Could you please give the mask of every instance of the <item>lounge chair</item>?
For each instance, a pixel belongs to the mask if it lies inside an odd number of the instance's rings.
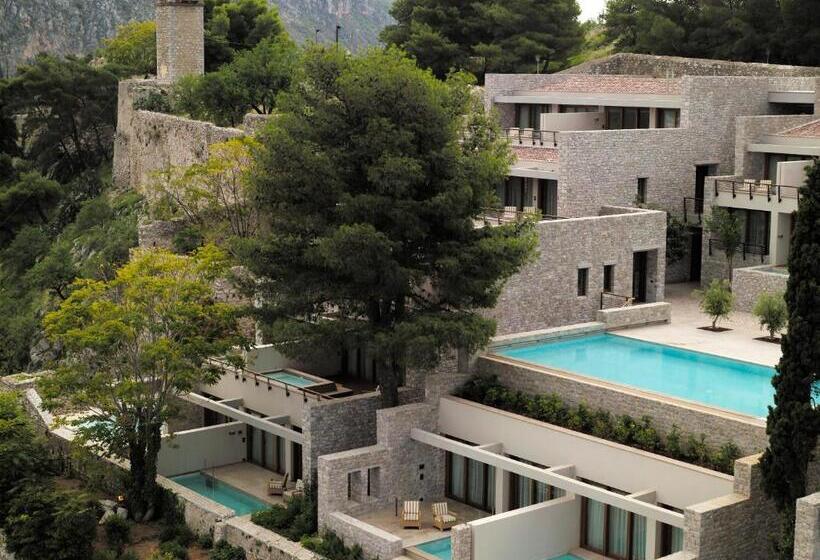
[[[287,472],[282,480],[270,479],[268,486],[268,495],[275,496],[273,495],[283,496],[285,490],[287,486],[288,478],[288,474]]]
[[[759,186],[758,191],[764,194],[769,195],[773,192],[772,180],[761,180]]]
[[[432,504],[433,518],[433,525],[441,531],[450,529],[457,524],[457,518],[449,513],[448,508],[448,504],[445,502],[441,502]]]
[[[401,513],[401,524],[402,528],[409,528],[413,527],[421,530],[420,511],[420,501],[405,501]]]

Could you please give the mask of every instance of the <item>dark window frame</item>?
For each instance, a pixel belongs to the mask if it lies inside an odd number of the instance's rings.
[[[582,267],[577,269],[577,297],[587,297],[589,290],[589,267]]]
[[[614,282],[615,264],[608,264],[603,266],[603,291],[607,292],[612,293],[614,289]]]
[[[647,202],[648,188],[648,178],[644,177],[637,177],[636,198],[637,204],[644,204]]]
[[[647,107],[619,107],[607,106],[605,109],[605,128],[609,130],[625,130],[646,129],[650,128],[650,109]],[[635,111],[635,126],[626,127],[625,125],[627,114]],[[618,114],[619,126],[613,126],[613,121],[612,116]]]

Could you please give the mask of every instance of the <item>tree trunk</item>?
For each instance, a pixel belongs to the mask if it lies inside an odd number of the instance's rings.
[[[157,459],[161,444],[160,425],[152,424],[147,427],[147,433],[142,433],[136,436],[129,444],[130,474],[130,487],[128,491],[128,503],[133,518],[139,521],[147,521],[151,519],[156,508],[158,495],[156,482],[157,470]]]
[[[384,359],[378,363],[378,379],[381,391],[382,408],[389,408],[398,406],[399,402],[398,393],[398,385],[400,372],[400,368],[394,360]]]

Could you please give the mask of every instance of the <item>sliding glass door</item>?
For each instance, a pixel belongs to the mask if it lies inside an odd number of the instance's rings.
[[[582,531],[581,540],[582,547],[597,553],[620,560],[646,560],[646,518],[616,507],[604,504],[588,498],[583,498],[582,507]]]
[[[489,512],[494,511],[495,491],[495,469],[485,464],[448,452],[446,456],[446,495],[450,498],[462,502],[479,509]]]

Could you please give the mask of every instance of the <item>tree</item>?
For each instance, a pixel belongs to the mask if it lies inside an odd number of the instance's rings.
[[[705,229],[711,233],[716,237],[725,256],[727,265],[727,276],[730,283],[732,281],[733,271],[733,262],[736,254],[743,242],[742,229],[740,221],[736,215],[725,208],[719,207],[713,207],[710,215],[705,218]]]
[[[543,61],[555,61],[560,65],[582,42],[582,33],[578,21],[579,9],[575,0],[513,0],[502,2],[491,0],[464,2],[452,0],[396,0],[390,12],[397,23],[385,28],[381,35],[382,42],[402,48],[417,60],[420,66],[431,69],[437,77],[444,78],[451,70],[469,69],[471,58],[483,58],[482,71],[493,72],[535,72],[537,56]]]
[[[776,336],[786,325],[788,317],[788,312],[783,293],[762,293],[758,298],[753,309],[753,313],[759,320],[761,328],[765,328],[769,333],[769,339],[773,341],[777,340]]]
[[[17,76],[10,81],[7,90],[8,112],[25,115],[22,133],[26,150],[25,156],[33,162],[41,173],[62,182],[67,181],[111,158],[113,151],[113,137],[115,132],[118,76],[104,68],[94,68],[84,60],[71,56],[61,59],[42,53],[30,65],[19,67]]]
[[[711,330],[717,330],[717,322],[722,319],[726,319],[732,311],[734,300],[728,281],[715,279],[709,285],[706,290],[698,290],[696,293],[700,299],[700,309],[712,318]]]
[[[813,455],[820,429],[820,414],[812,395],[814,385],[820,377],[820,269],[820,167],[816,162],[810,169],[806,183],[801,187],[800,198],[788,261],[789,275],[785,299],[789,315],[789,328],[782,338],[782,356],[772,383],[775,389],[774,406],[770,406],[767,421],[769,444],[761,460],[764,487],[768,496],[772,498],[782,515],[781,531],[777,553],[780,558],[792,558],[795,511],[795,501],[806,494],[807,470]]]
[[[19,153],[17,124],[5,108],[9,103],[4,99],[6,87],[9,81],[0,79],[0,155],[5,154],[16,155]],[[0,174],[0,181],[2,181],[2,174]]]
[[[224,64],[232,61],[238,52],[252,49],[264,39],[273,38],[286,33],[276,6],[269,6],[266,0],[205,0],[205,59],[207,72],[215,71]]]
[[[66,357],[55,375],[42,381],[41,387],[47,406],[53,408],[65,402],[91,413],[78,428],[79,435],[104,454],[126,458],[130,461],[128,503],[137,520],[148,520],[153,516],[158,497],[156,480],[161,425],[176,414],[175,398],[190,391],[199,383],[214,383],[220,373],[206,362],[209,357],[224,354],[242,341],[236,333],[236,311],[231,305],[215,302],[212,281],[225,272],[225,255],[211,246],[202,249],[189,258],[162,251],[139,251],[110,281],[76,280],[70,296],[43,320],[47,336],[64,345]]]
[[[37,479],[47,472],[49,464],[45,459],[47,453],[42,441],[36,434],[30,420],[23,409],[16,394],[9,392],[0,392],[0,527],[2,527],[6,518],[8,505],[14,490],[24,481]]]
[[[505,280],[519,269],[534,251],[535,237],[530,223],[494,228],[476,228],[473,221],[493,200],[495,187],[507,175],[510,156],[506,142],[461,75],[442,83],[394,49],[372,50],[354,58],[339,49],[314,46],[306,52],[303,76],[280,101],[278,114],[263,137],[254,177],[261,223],[258,237],[241,243],[240,260],[255,275],[254,290],[262,304],[258,312],[269,340],[290,355],[310,354],[318,347],[355,341],[374,353],[384,406],[394,406],[398,399],[398,384],[405,368],[435,365],[443,349],[455,348],[475,349],[487,343],[495,325],[476,311],[493,306]]]
[[[152,186],[158,195],[155,207],[160,207],[156,212],[184,217],[188,223],[206,234],[208,240],[224,246],[230,238],[250,238],[257,232],[259,221],[254,189],[250,175],[253,165],[253,151],[259,148],[257,141],[249,137],[242,137],[211,145],[209,158],[205,162],[194,164],[186,168],[171,168],[158,175]]]
[[[9,512],[4,528],[6,535],[6,547],[20,560],[41,560],[46,558],[56,560],[86,560],[92,556],[94,540],[96,536],[97,518],[94,505],[88,496],[70,491],[57,491],[50,481],[26,485],[10,499]]]
[[[55,181],[46,178],[36,172],[29,172],[21,174],[18,180],[5,185],[0,184],[0,248],[5,247],[17,234],[23,227],[33,225],[42,225],[49,222],[53,209],[60,200],[62,196],[61,186]]]
[[[152,21],[132,21],[118,27],[116,37],[103,39],[103,46],[98,50],[98,54],[108,63],[121,65],[131,72],[137,74],[155,74],[157,69],[156,52],[156,24]]]

